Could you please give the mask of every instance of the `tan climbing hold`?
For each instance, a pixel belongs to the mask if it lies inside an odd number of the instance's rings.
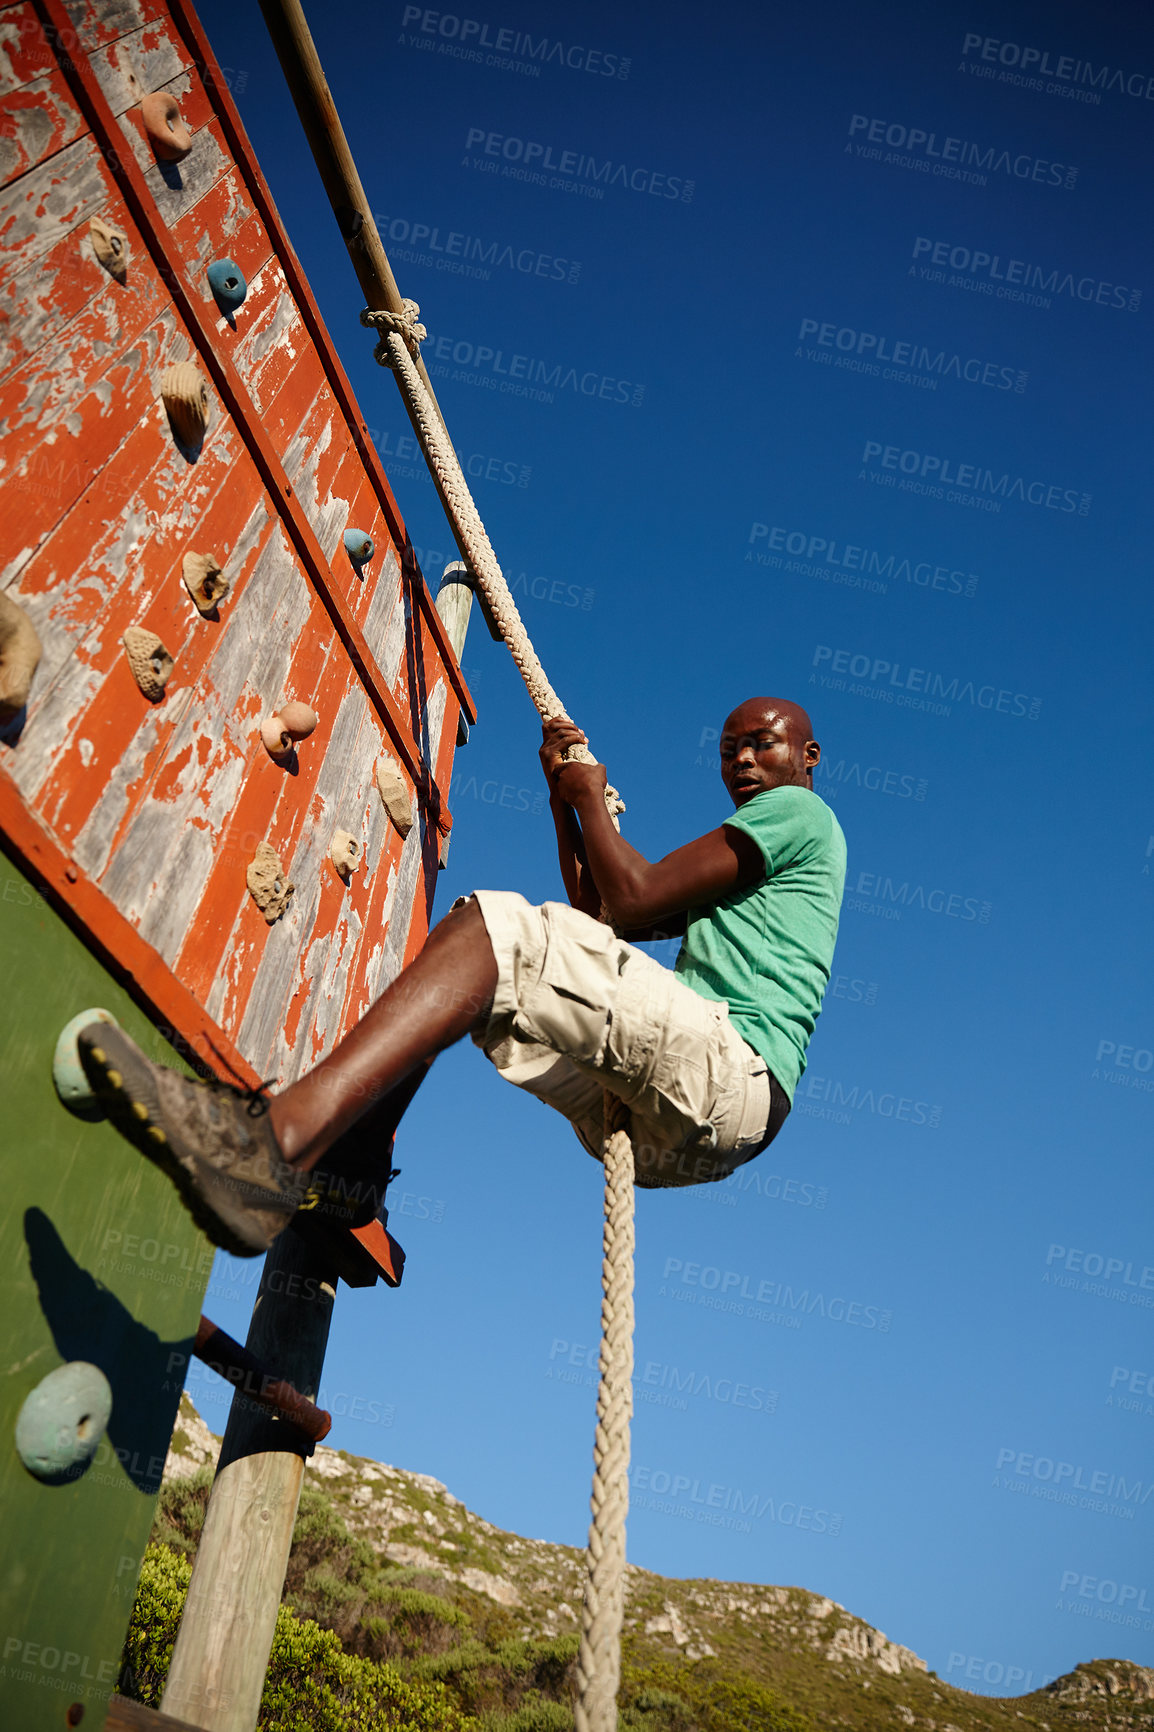
[[[5,592],[0,591],[0,725],[11,721],[26,705],[33,677],[41,657],[41,644],[37,633],[23,608]]]
[[[92,248],[97,260],[114,280],[121,284],[125,283],[127,275],[128,247],[127,238],[123,231],[108,224],[99,218],[91,218],[89,226]]]
[[[317,727],[319,719],[316,712],[302,702],[291,700],[282,705],[280,711],[266,718],[261,725],[261,738],[270,755],[278,761],[287,758],[292,752],[296,742],[308,737]]]
[[[123,635],[122,640],[133,677],[144,696],[154,703],[161,700],[174,667],[174,659],[154,632],[135,626],[127,629]]]
[[[395,827],[402,838],[406,838],[413,828],[412,802],[407,783],[396,760],[386,754],[378,760],[375,773],[376,781],[382,802]]]
[[[146,134],[157,156],[166,161],[180,161],[192,150],[192,137],[182,117],[179,105],[175,97],[169,93],[155,92],[143,96],[140,105],[141,117]]]
[[[260,731],[262,742],[271,757],[278,760],[289,756],[294,748],[291,736],[284,727],[279,715],[272,715],[262,721]]]
[[[352,872],[361,865],[362,851],[360,843],[351,833],[338,829],[334,834],[329,850],[331,863],[343,882],[347,883]]]
[[[285,911],[294,889],[293,883],[287,880],[280,857],[267,841],[262,840],[257,846],[254,856],[247,869],[246,880],[249,891],[268,924],[274,924]]]
[[[280,720],[293,741],[299,741],[309,736],[317,727],[319,720],[317,713],[309,706],[297,700],[291,700],[281,705],[279,713]]]
[[[166,371],[161,381],[161,394],[174,435],[183,446],[194,449],[201,444],[208,424],[209,396],[207,381],[195,365],[187,361],[172,364]]]
[[[204,616],[214,612],[231,587],[214,555],[188,552],[184,555],[182,565],[183,580],[199,612]]]

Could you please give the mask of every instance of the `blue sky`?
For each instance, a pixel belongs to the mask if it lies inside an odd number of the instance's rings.
[[[791,1121],[733,1185],[640,1195],[632,1561],[668,1574],[793,1584],[828,1594],[968,1688],[1013,1694],[1099,1654],[1154,1663],[1154,1237],[1149,1170],[1154,1084],[1149,975],[1154,819],[1151,779],[1149,391],[1154,269],[1144,198],[1154,152],[1154,25],[1128,7],[1011,4],[566,7],[480,0],[454,12],[388,4],[309,7],[317,45],[402,285],[430,330],[425,356],[489,531],[552,680],[627,798],[626,834],[651,857],[718,823],[728,810],[713,756],[720,720],[745,695],[767,691],[807,703],[826,754],[821,790],[845,828],[851,858],[834,981]],[[401,1130],[391,1225],[410,1257],[402,1290],[340,1294],[324,1388],[338,1446],[434,1474],[494,1523],[537,1537],[582,1544],[586,1527],[599,1295],[600,1177],[565,1125],[462,1047],[441,1061]],[[354,280],[256,10],[201,0],[200,12],[363,407],[433,586],[452,546],[391,380],[373,364]],[[476,620],[463,657],[481,715],[453,776],[455,827],[438,909],[476,885],[561,895],[537,760],[537,722],[508,657]],[[243,1336],[256,1271],[219,1260],[205,1307]],[[219,1431],[218,1389],[192,1389]]]

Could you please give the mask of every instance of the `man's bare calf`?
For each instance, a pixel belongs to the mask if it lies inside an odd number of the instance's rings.
[[[270,1121],[283,1156],[297,1171],[310,1171],[332,1144],[378,1100],[414,1069],[469,1033],[489,1012],[497,980],[497,967],[481,914],[472,901],[449,913],[432,932],[423,949],[327,1058],[304,1077],[271,1100]]]

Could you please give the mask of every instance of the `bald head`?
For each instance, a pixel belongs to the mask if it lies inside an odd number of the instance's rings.
[[[788,784],[812,789],[812,770],[820,758],[820,747],[813,737],[812,723],[805,709],[789,700],[766,696],[747,699],[727,717],[720,738],[721,776],[735,804],[739,806],[759,793]]]

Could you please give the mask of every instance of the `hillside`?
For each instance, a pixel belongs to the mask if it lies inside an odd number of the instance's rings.
[[[461,1715],[479,1717],[488,1732],[566,1732],[580,1603],[582,1558],[579,1550],[505,1533],[470,1511],[436,1480],[321,1446],[309,1464],[284,1601],[293,1612],[336,1633],[345,1651],[387,1671],[391,1689],[433,1690],[396,1715],[433,1726],[459,1726]],[[1154,1731],[1154,1672],[1122,1660],[1094,1660],[1026,1697],[975,1696],[937,1678],[918,1657],[830,1600],[797,1588],[666,1578],[630,1567],[627,1599],[621,1719],[627,1727],[654,1732],[824,1732],[828,1727],[873,1732],[905,1727],[921,1732],[1107,1732]],[[194,1551],[218,1443],[184,1395],[153,1540],[178,1552]],[[138,1666],[121,1687],[154,1701],[157,1678]],[[261,1725],[328,1726],[344,1721],[270,1715]],[[140,1656],[150,1613],[138,1600],[134,1653]]]

